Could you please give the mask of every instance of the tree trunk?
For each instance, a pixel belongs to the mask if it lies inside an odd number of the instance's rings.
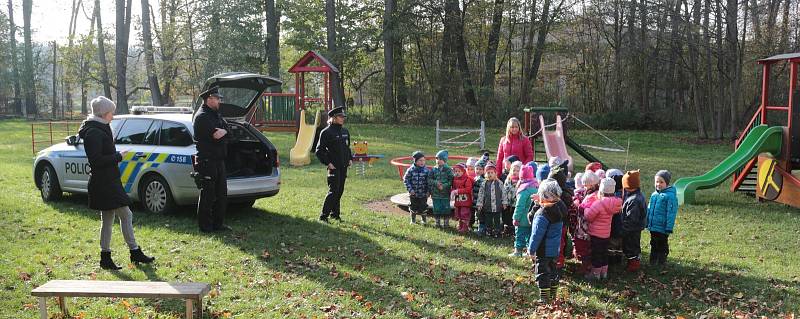
[[[95,0],[95,6],[94,10],[97,24],[97,36],[98,56],[100,64],[100,68],[101,76],[104,92],[104,96],[110,99],[114,98],[111,92],[111,83],[109,78],[108,65],[106,57],[105,46],[105,41],[104,32],[102,27],[102,23],[100,7],[100,0]]]
[[[703,138],[707,138],[707,134],[705,126],[704,113],[703,109],[704,101],[703,91],[701,88],[702,79],[701,78],[699,62],[698,63],[700,40],[700,35],[695,30],[700,26],[701,16],[701,10],[702,4],[701,0],[695,0],[692,9],[692,24],[687,28],[689,55],[689,64],[691,76],[691,86],[692,96],[695,113],[695,120],[698,137]]]
[[[341,79],[343,70],[342,63],[341,64],[342,59],[337,51],[337,42],[336,19],[335,0],[325,0],[325,6],[326,26],[327,38],[328,54],[331,61],[339,70],[339,73],[331,73],[330,75],[332,95],[335,108],[336,107],[345,106],[343,84]]]
[[[397,118],[396,113],[402,113],[408,110],[408,91],[405,79],[404,46],[401,38],[399,39],[395,35],[394,48],[394,63],[393,67],[395,68],[394,75],[394,85],[396,94],[395,115],[395,121]]]
[[[480,109],[482,110],[494,105],[495,95],[495,72],[498,44],[499,46],[500,33],[504,8],[504,0],[494,0],[493,15],[484,62],[484,70],[479,91],[480,101]]]
[[[143,39],[146,69],[151,96],[151,102],[153,106],[163,106],[161,93],[157,73],[155,69],[156,68],[153,49],[151,29],[150,18],[149,0],[141,0],[142,14],[141,18],[142,22],[142,37]]]
[[[131,16],[132,0],[116,0],[116,46],[115,50],[116,88],[117,97],[116,106],[116,114],[128,114],[127,93],[127,70],[128,48],[129,35]]]
[[[268,71],[269,76],[280,79],[280,62],[279,39],[279,24],[280,14],[278,9],[275,4],[275,0],[265,0],[265,10],[267,29],[266,52]],[[280,92],[280,86],[276,89]]]
[[[383,103],[383,112],[385,116],[390,116],[392,120],[397,121],[396,115],[393,84],[394,82],[394,73],[395,69],[394,64],[395,60],[394,55],[394,50],[395,46],[393,37],[394,33],[395,25],[394,13],[395,9],[395,0],[385,0],[383,22],[383,33],[382,37],[384,49],[384,80]]]
[[[24,36],[24,66],[25,70],[24,74],[25,92],[25,111],[22,115],[26,116],[29,114],[38,114],[38,110],[36,100],[36,90],[34,78],[33,57],[32,49],[31,28],[32,0],[23,0],[23,16],[24,24],[23,28]]]
[[[58,119],[59,113],[58,106],[57,83],[57,63],[58,65],[57,56],[57,44],[54,40],[52,43],[52,56],[53,54],[52,61],[52,119]]]
[[[85,50],[81,50],[80,57],[80,77],[81,99],[81,114],[86,115],[88,112],[87,101],[88,103],[88,85],[90,60]],[[86,47],[90,45],[94,36],[96,15],[92,14],[90,21],[90,28],[89,35],[83,39],[82,47]]]
[[[524,81],[523,92],[521,93],[522,105],[527,105],[531,102],[530,95],[530,90],[538,75],[539,70],[544,49],[545,42],[551,22],[550,13],[551,0],[544,0],[542,12],[538,25],[537,39],[533,54],[533,60],[527,70]]]
[[[163,83],[161,94],[161,101],[162,105],[175,105],[172,97],[172,93],[173,84],[178,75],[178,65],[175,61],[175,57],[179,48],[179,40],[178,27],[176,23],[177,7],[177,0],[166,0],[161,2],[161,27],[162,31],[159,33],[157,26],[153,24],[154,33],[160,44],[161,58],[162,66],[160,83]],[[151,10],[151,21],[156,21],[153,13]]]
[[[458,35],[460,12],[458,0],[445,0],[444,5],[444,28],[442,38],[441,65],[441,70],[439,80],[440,84],[439,99],[442,116],[445,118],[449,118],[449,109],[458,104],[456,80],[458,57]]]
[[[715,37],[716,39],[716,50],[718,77],[715,87],[717,88],[717,95],[715,99],[715,112],[717,125],[716,125],[714,133],[714,138],[719,139],[723,138],[724,127],[724,112],[728,99],[725,99],[725,86],[723,83],[727,74],[725,62],[725,56],[722,32],[722,9],[721,0],[715,0],[715,11],[716,31]]]
[[[725,41],[727,45],[725,56],[726,69],[728,73],[727,78],[729,98],[728,100],[730,117],[729,119],[728,136],[735,136],[738,121],[739,89],[738,64],[739,59],[738,55],[739,51],[738,44],[738,4],[737,0],[727,0],[727,5],[725,9],[726,15],[726,28]]]
[[[14,96],[14,109],[16,113],[24,116],[26,114],[26,110],[22,106],[20,94],[21,90],[19,69],[18,66],[16,38],[16,27],[14,21],[12,0],[8,0],[8,7],[10,40],[11,50],[12,72]]]
[[[704,42],[705,54],[705,99],[704,104],[708,107],[710,118],[711,134],[714,135],[717,130],[717,122],[715,119],[715,100],[712,96],[711,88],[713,87],[712,66],[711,33],[710,26],[710,22],[711,0],[704,0],[703,17]]]
[[[466,42],[464,38],[464,17],[459,8],[456,34],[457,38],[457,64],[460,74],[466,102],[471,107],[470,111],[477,109],[477,101],[472,78],[472,73],[470,72],[468,62],[466,56]]]

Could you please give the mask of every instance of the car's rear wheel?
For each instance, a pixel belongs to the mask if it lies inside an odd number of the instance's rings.
[[[39,178],[40,194],[44,202],[57,200],[61,198],[63,194],[59,183],[58,178],[53,167],[49,164],[45,164],[40,167]]]
[[[163,214],[172,211],[176,206],[168,184],[161,175],[151,174],[144,177],[140,185],[139,197],[142,204],[148,212],[159,214]]]

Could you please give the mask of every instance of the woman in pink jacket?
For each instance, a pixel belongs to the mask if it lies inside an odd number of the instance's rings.
[[[534,160],[532,146],[528,138],[522,132],[520,121],[516,118],[512,117],[507,122],[505,135],[501,139],[498,146],[496,162],[498,172],[503,172],[504,166],[504,159],[515,154],[522,163],[527,163]]]
[[[599,197],[585,212],[585,217],[588,222],[588,232],[591,237],[591,254],[592,268],[591,272],[586,275],[586,279],[603,279],[607,278],[608,264],[608,248],[611,230],[611,223],[613,215],[619,213],[622,207],[622,200],[614,195],[615,185],[615,181],[610,178],[604,178],[600,183]]]

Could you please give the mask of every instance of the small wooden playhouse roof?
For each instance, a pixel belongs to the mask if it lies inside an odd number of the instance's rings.
[[[296,62],[287,72],[293,73],[310,72],[328,72],[339,73],[339,70],[327,59],[316,51],[308,51],[305,55]]]

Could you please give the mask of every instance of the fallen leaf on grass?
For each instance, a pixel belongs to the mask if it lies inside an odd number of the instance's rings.
[[[327,306],[321,307],[319,309],[324,312],[326,313],[334,311],[337,309],[336,305],[331,305]]]
[[[26,282],[31,280],[31,275],[29,273],[23,272],[19,272],[19,274],[18,275],[21,280]]]
[[[744,296],[745,295],[741,292],[738,292],[734,294],[734,297],[738,299],[742,299]]]
[[[267,260],[271,257],[271,256],[268,250],[266,249],[264,249],[261,255],[261,258]]]
[[[414,301],[414,296],[412,293],[403,291],[405,292],[401,292],[401,296],[408,302],[410,302]]]

